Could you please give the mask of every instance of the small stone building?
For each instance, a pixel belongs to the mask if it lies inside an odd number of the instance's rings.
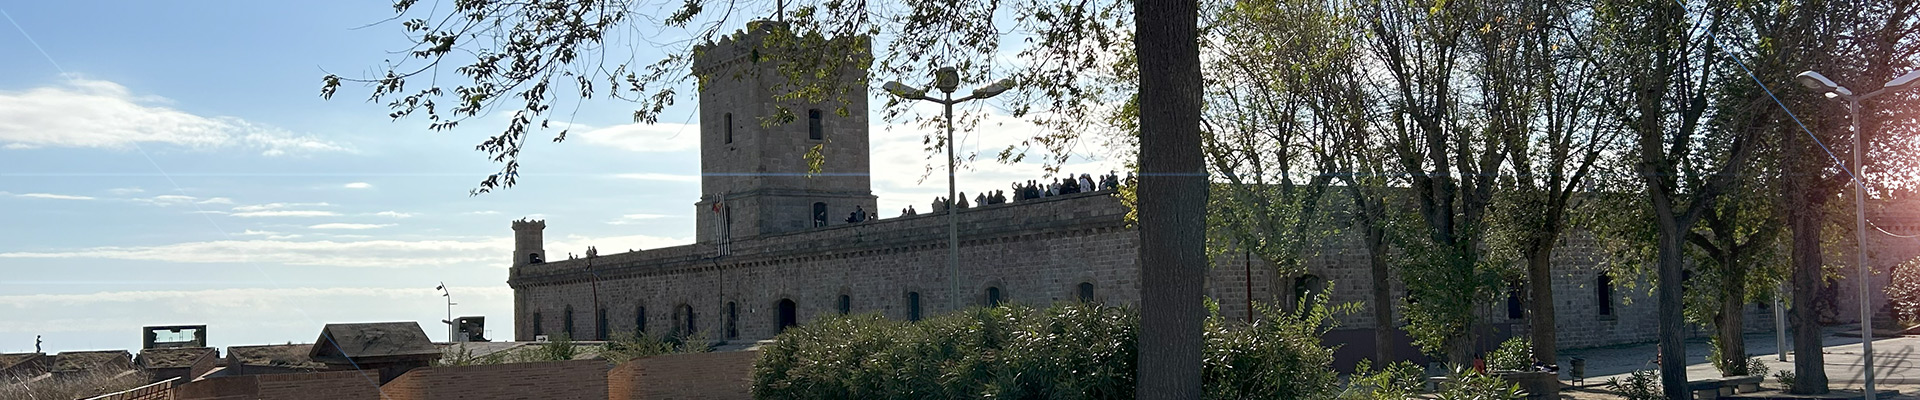
[[[417,322],[387,322],[381,323],[327,324],[307,354],[312,361],[325,364],[330,371],[380,371],[380,382],[384,384],[412,369],[430,366],[442,357],[442,350],[429,340]]]

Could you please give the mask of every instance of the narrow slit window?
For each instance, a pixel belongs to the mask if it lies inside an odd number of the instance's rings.
[[[824,136],[823,127],[823,113],[818,109],[810,109],[808,112],[809,123],[808,127],[809,131],[809,139],[814,140],[822,140]]]

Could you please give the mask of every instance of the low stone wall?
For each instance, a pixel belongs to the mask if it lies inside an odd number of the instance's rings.
[[[635,360],[616,367],[607,374],[607,386],[611,400],[676,399],[749,399],[752,368],[761,353],[756,350],[745,351],[664,355]]]

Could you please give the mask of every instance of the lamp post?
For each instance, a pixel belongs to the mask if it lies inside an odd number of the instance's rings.
[[[1862,338],[1864,390],[1866,400],[1876,400],[1874,380],[1872,344],[1873,340],[1870,299],[1870,268],[1867,263],[1867,247],[1865,235],[1863,154],[1865,150],[1862,140],[1863,133],[1860,121],[1861,103],[1878,96],[1912,88],[1920,79],[1920,69],[1907,73],[1885,84],[1881,88],[1863,95],[1857,95],[1849,89],[1839,85],[1817,72],[1805,71],[1795,77],[1803,86],[1816,91],[1823,92],[1826,97],[1846,101],[1850,118],[1853,151],[1852,158],[1855,195],[1858,278],[1858,288]]]
[[[448,325],[448,343],[464,341],[459,339],[457,322],[451,316],[451,306],[458,304],[451,301],[450,294],[450,290],[444,284],[444,282],[440,282],[436,289],[442,291],[446,301],[447,317],[442,322]]]
[[[949,259],[950,291],[952,295],[952,306],[955,311],[963,308],[962,295],[958,288],[958,251],[957,218],[955,179],[956,157],[954,148],[953,105],[964,101],[990,98],[1012,88],[1015,83],[1010,79],[1003,79],[981,88],[976,89],[969,95],[956,99],[952,95],[960,83],[956,68],[944,67],[936,71],[934,87],[940,90],[943,95],[940,99],[927,96],[927,89],[916,89],[897,81],[888,82],[882,88],[895,96],[907,99],[929,101],[943,105],[948,160],[948,184],[949,193],[947,199],[949,234]]]

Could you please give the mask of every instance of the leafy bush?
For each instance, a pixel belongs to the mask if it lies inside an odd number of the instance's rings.
[[[1375,371],[1372,366],[1372,360],[1361,359],[1356,366],[1354,373],[1350,375],[1347,386],[1337,398],[1343,400],[1403,400],[1413,398],[1420,389],[1425,379],[1424,371],[1413,363],[1405,361],[1386,365]]]
[[[1064,304],[1040,310],[1017,305],[961,311],[914,322],[892,320],[871,314],[827,317],[788,330],[762,349],[762,355],[754,367],[753,392],[757,398],[803,399],[898,398],[1127,399],[1134,397],[1138,318],[1132,309],[1082,304]],[[1317,345],[1326,321],[1324,311],[1277,323],[1267,322],[1237,327],[1216,317],[1206,322],[1205,377],[1208,398],[1325,398],[1336,384],[1331,349]]]
[[[1487,374],[1469,368],[1456,368],[1453,374],[1443,383],[1435,394],[1437,400],[1480,400],[1503,399],[1518,399],[1526,396],[1518,384],[1499,377]]]
[[[1910,327],[1920,323],[1920,258],[1915,258],[1896,266],[1893,271],[1886,292],[1893,311],[1893,317],[1905,327]]]
[[[1626,400],[1660,400],[1665,399],[1659,379],[1659,372],[1652,370],[1641,370],[1633,372],[1623,381],[1618,378],[1611,378],[1607,383],[1608,387]]]
[[[1531,371],[1535,369],[1531,342],[1525,338],[1515,337],[1505,342],[1487,356],[1488,367],[1496,370],[1517,371]]]
[[[1790,370],[1777,371],[1774,376],[1777,382],[1783,387],[1788,388],[1792,388],[1796,376],[1794,372]]]

